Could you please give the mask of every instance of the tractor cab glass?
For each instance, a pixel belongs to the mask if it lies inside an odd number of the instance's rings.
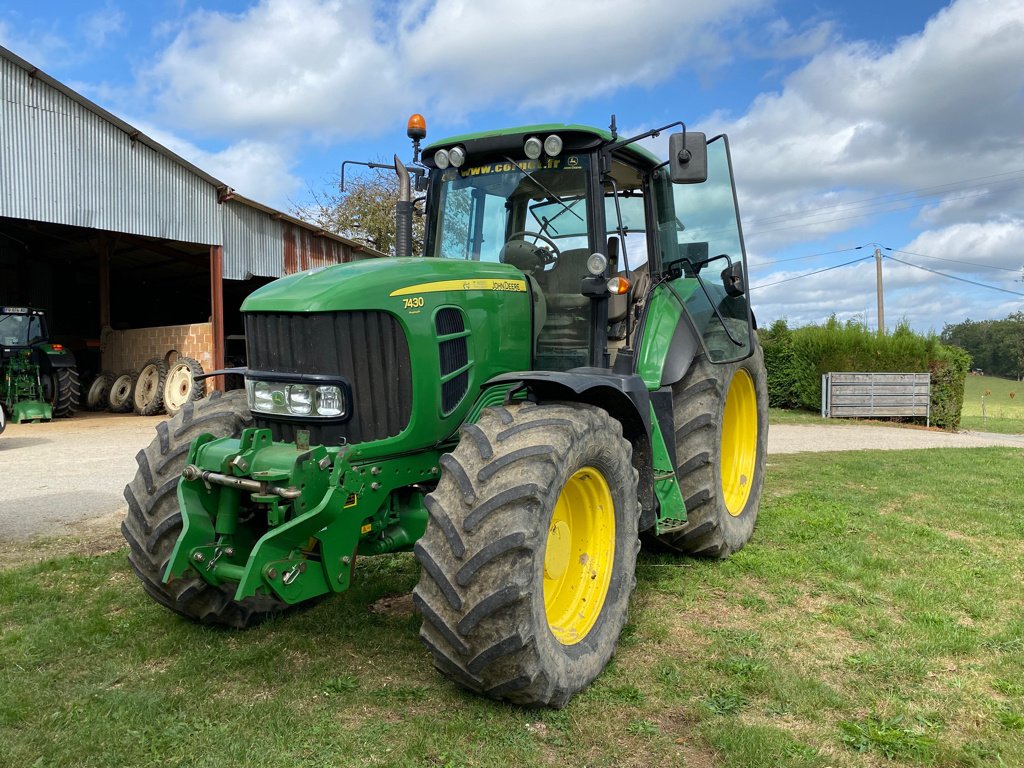
[[[7,346],[28,346],[40,339],[44,338],[40,316],[21,313],[2,313],[0,317],[0,344]]]
[[[436,218],[432,223],[433,253],[442,258],[508,263],[520,269],[528,279],[537,305],[535,316],[535,364],[538,369],[563,370],[590,364],[590,300],[579,292],[581,279],[587,274],[586,260],[593,251],[588,235],[587,189],[591,157],[584,154],[567,154],[559,157],[531,160],[524,157],[443,170],[436,182]]]
[[[707,181],[697,184],[672,184],[664,178],[659,188],[659,239],[663,268],[670,274],[679,293],[712,361],[721,362],[743,359],[751,353],[751,336],[746,279],[746,263],[735,196],[727,138],[719,135],[707,144]],[[692,278],[683,281],[676,278]]]

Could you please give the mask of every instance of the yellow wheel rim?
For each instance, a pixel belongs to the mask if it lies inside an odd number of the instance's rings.
[[[749,372],[741,368],[734,375],[727,393],[722,422],[721,474],[723,495],[728,512],[733,516],[739,516],[743,511],[749,498],[756,464],[758,435],[758,413],[755,387]]]
[[[583,467],[571,476],[561,491],[553,512],[544,553],[544,573],[543,588],[546,617],[552,634],[562,645],[573,645],[583,640],[596,623],[606,599],[611,579],[615,551],[615,527],[614,504],[607,481],[599,471],[591,467]]]

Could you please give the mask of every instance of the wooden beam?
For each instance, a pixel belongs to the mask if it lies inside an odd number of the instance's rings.
[[[224,327],[223,268],[223,246],[210,246],[211,305],[211,317],[213,352],[213,364],[215,370],[222,369],[224,365],[225,350]],[[225,391],[224,376],[217,376],[209,379],[215,389]]]

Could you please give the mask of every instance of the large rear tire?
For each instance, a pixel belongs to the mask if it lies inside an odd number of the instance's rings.
[[[80,383],[77,369],[73,368],[57,368],[45,377],[49,380],[44,382],[44,397],[51,406],[54,418],[69,418],[75,415],[79,408],[80,400]]]
[[[620,424],[599,408],[581,404],[524,404],[486,410],[477,423],[464,426],[459,446],[441,461],[444,471],[436,490],[426,499],[431,521],[414,549],[423,567],[413,598],[424,618],[420,635],[441,672],[468,689],[519,704],[562,707],[602,671],[613,654],[626,619],[639,545],[638,530],[637,473],[631,462],[631,446],[622,436]]]
[[[149,595],[160,604],[181,615],[204,624],[246,628],[287,609],[288,605],[272,597],[252,597],[239,602],[233,599],[234,588],[213,586],[198,578],[178,578],[165,585],[162,578],[172,550],[182,527],[182,519],[177,497],[177,487],[191,441],[200,434],[209,433],[217,437],[237,437],[243,428],[253,424],[244,393],[222,395],[216,391],[211,397],[196,403],[187,403],[176,416],[156,425],[157,436],[148,447],[137,454],[138,470],[135,477],[125,488],[124,496],[128,504],[128,513],[122,525],[122,533],[130,547],[129,562]]]
[[[767,451],[768,416],[766,375],[761,347],[755,336],[753,355],[738,363],[712,364],[703,353],[696,359],[683,379],[673,387],[677,472],[687,511],[686,527],[660,535],[657,540],[675,551],[698,556],[724,558],[742,548],[751,537],[755,526],[763,484]]]

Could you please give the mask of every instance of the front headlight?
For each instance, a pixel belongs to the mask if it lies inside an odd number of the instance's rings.
[[[314,382],[304,383],[270,380],[251,379],[246,377],[247,400],[250,410],[256,413],[284,416],[314,418],[340,418],[345,415],[347,405],[344,387],[339,384]]]

